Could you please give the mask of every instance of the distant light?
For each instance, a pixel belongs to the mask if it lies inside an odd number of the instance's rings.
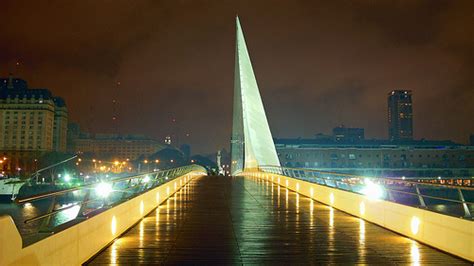
[[[442,179],[441,178],[441,176],[438,176],[438,180]]]
[[[371,199],[379,199],[384,197],[384,192],[383,188],[379,185],[374,183],[370,180],[369,179],[365,179],[365,187],[362,189],[362,193]]]
[[[108,197],[111,192],[112,192],[112,188],[111,184],[103,182],[101,182],[96,186],[95,190],[98,195],[104,198]]]
[[[411,231],[415,236],[418,233],[420,224],[421,223],[419,218],[415,216],[413,218],[412,216],[411,223]]]
[[[64,179],[65,182],[67,182],[71,181],[71,176],[69,174],[65,174]]]
[[[150,181],[150,177],[147,175],[143,178],[143,182],[146,183],[148,183]]]
[[[402,180],[405,180],[405,176],[402,176]]]

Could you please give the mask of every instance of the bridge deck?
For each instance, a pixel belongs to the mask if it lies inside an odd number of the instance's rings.
[[[267,182],[241,178],[215,177],[204,177],[194,180],[93,259],[90,263],[95,264],[177,263],[228,264],[297,263],[334,263],[343,264],[366,263],[372,264],[441,263],[448,265],[457,264],[466,264],[466,262],[377,226],[369,223],[306,198]]]

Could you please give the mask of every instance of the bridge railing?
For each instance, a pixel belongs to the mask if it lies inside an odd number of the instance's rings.
[[[173,180],[178,177],[191,173],[206,174],[206,168],[196,165],[190,165],[181,167],[153,172],[144,173],[130,176],[100,180],[96,182],[67,189],[35,195],[24,197],[20,196],[16,198],[16,203],[24,209],[34,209],[33,214],[28,213],[20,218],[14,218],[15,223],[21,234],[25,245],[28,245],[98,214],[117,205]],[[25,215],[29,218],[24,219]]]
[[[451,184],[441,184],[444,179],[426,179],[414,180],[387,178],[368,177],[355,175],[296,168],[291,168],[276,166],[262,166],[257,169],[261,172],[282,175],[329,187],[364,195],[370,198],[380,199],[420,208],[452,216],[459,217],[464,219],[473,220],[474,204],[474,187],[465,185],[463,181],[458,182],[450,181]]]

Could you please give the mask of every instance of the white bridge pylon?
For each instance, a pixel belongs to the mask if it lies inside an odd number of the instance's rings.
[[[231,145],[231,171],[232,175],[236,174],[243,171],[252,169],[254,170],[261,166],[265,165],[280,166],[280,164],[266,116],[265,112],[252,66],[240,22],[237,16],[236,21],[237,30],[236,35],[236,43],[235,66],[233,119]]]

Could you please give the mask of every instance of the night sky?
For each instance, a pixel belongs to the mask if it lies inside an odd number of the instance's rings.
[[[0,11],[0,76],[7,76],[9,72],[28,81],[31,88],[45,87],[66,100],[70,119],[79,123],[83,130],[91,132],[145,134],[162,139],[173,131],[181,136],[178,141],[190,143],[194,152],[213,152],[220,148],[228,148],[231,131],[235,41],[235,15],[239,14],[272,132],[275,137],[310,137],[319,132],[329,133],[333,126],[342,125],[366,128],[366,138],[387,138],[387,93],[393,89],[411,89],[413,93],[415,138],[450,139],[465,143],[474,127],[474,1],[407,0],[403,1],[193,1],[120,1],[116,0],[64,1],[40,1],[2,0]],[[116,100],[117,126],[113,125],[113,100]]]

